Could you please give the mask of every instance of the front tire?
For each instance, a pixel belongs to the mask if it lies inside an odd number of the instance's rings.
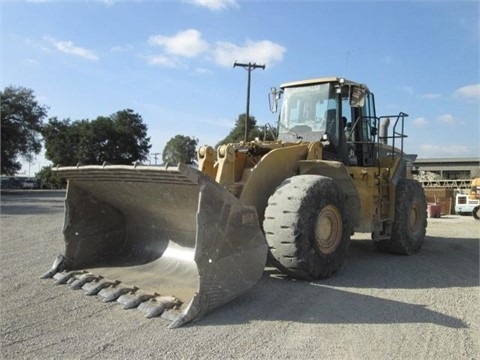
[[[327,278],[336,272],[344,262],[350,240],[351,226],[345,206],[345,195],[331,178],[315,175],[300,175],[285,180],[270,198],[265,213],[265,219],[263,225],[267,241],[270,247],[270,262],[283,272],[294,278],[311,279]]]

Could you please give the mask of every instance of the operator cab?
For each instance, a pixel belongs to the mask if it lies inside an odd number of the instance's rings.
[[[322,78],[282,84],[280,90],[272,89],[270,96],[270,103],[272,112],[276,112],[278,99],[283,95],[283,100],[278,122],[278,139],[285,142],[308,141],[320,141],[323,146],[323,158],[327,160],[337,160],[347,165],[368,166],[373,165],[373,147],[375,140],[376,128],[371,125],[376,117],[373,95],[365,85],[356,83],[340,78]]]

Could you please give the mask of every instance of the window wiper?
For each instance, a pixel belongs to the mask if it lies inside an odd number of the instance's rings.
[[[297,140],[302,140],[303,138],[304,137],[291,130],[290,131],[289,129],[288,134],[291,134],[295,136]]]
[[[278,125],[280,125],[279,128],[282,128],[288,131],[285,133],[288,134],[295,136],[296,139],[298,140],[302,140],[303,138],[303,136],[302,136],[288,128],[288,127],[281,123]]]

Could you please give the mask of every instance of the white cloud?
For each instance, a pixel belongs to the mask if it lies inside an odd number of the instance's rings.
[[[209,46],[207,42],[203,40],[199,31],[194,29],[189,29],[184,31],[179,32],[175,35],[170,37],[162,35],[154,35],[149,38],[149,42],[150,44],[163,47],[168,54],[190,57],[194,57],[208,50]]]
[[[157,66],[173,68],[181,68],[185,67],[182,63],[173,58],[162,55],[152,55],[147,57],[147,61],[149,65],[153,65]]]
[[[112,52],[128,52],[133,50],[134,48],[132,45],[128,44],[126,45],[118,45],[114,46],[109,50]]]
[[[39,61],[35,60],[36,59],[32,59],[28,58],[30,59],[25,59],[24,62],[25,64],[35,66],[39,64]]]
[[[422,144],[420,147],[422,157],[461,157],[469,154],[469,150],[467,146],[463,145],[442,145]]]
[[[425,99],[436,99],[441,97],[441,94],[433,93],[426,93],[428,94],[421,95],[420,98]]]
[[[414,119],[413,122],[415,126],[419,126],[421,127],[427,125],[427,119],[423,117],[418,117]]]
[[[472,84],[474,85],[470,85],[464,86],[454,91],[454,96],[467,100],[480,100],[480,84]]]
[[[202,75],[206,75],[214,73],[210,70],[205,68],[196,68],[194,72],[196,73],[194,74]]]
[[[48,42],[57,50],[63,53],[83,58],[89,60],[95,61],[99,59],[97,55],[93,51],[77,46],[71,41],[61,41],[48,37],[43,38]]]
[[[179,32],[172,36],[158,35],[154,35],[149,38],[149,43],[154,46],[162,47],[163,53],[156,56],[151,56],[147,57],[149,64],[172,67],[178,67],[180,57],[187,58],[194,58],[204,54],[204,59],[211,61],[218,65],[228,67],[232,67],[235,61],[244,62],[254,62],[258,64],[265,64],[269,66],[282,60],[285,52],[286,48],[269,40],[253,41],[249,40],[242,46],[226,41],[219,41],[214,44],[210,44],[202,38],[202,34],[197,29],[190,29]]]
[[[438,117],[438,120],[449,125],[454,125],[458,124],[458,121],[450,114],[445,114]]]
[[[186,2],[188,2],[201,7],[205,7],[213,11],[218,11],[225,10],[229,8],[239,8],[239,6],[236,0],[190,0]]]
[[[235,61],[242,62],[255,62],[259,64],[265,64],[269,65],[281,61],[286,50],[286,48],[269,40],[255,41],[248,40],[243,47],[229,42],[217,42],[216,45],[213,56],[216,63],[222,66],[231,67]]]

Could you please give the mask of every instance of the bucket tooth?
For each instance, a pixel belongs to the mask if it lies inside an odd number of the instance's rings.
[[[60,269],[63,265],[65,259],[63,255],[61,254],[59,254],[55,260],[50,270],[43,274],[40,278],[43,279],[52,278],[56,273],[60,271]]]
[[[138,309],[143,310],[146,314],[145,318],[150,318],[155,317],[161,315],[164,311],[172,308],[181,305],[181,302],[176,298],[172,296],[163,296],[158,298],[157,298],[141,303],[138,307]]]
[[[112,287],[108,287],[101,290],[98,294],[100,296],[104,298],[103,302],[111,302],[116,300],[121,296],[128,293],[133,292],[134,292],[139,289],[135,287],[119,287],[116,286]]]
[[[80,277],[76,279],[71,283],[70,284],[70,288],[74,290],[77,290],[81,288],[87,283],[91,282],[96,279],[98,278],[93,275],[94,274],[85,274]]]
[[[119,282],[121,281],[107,281],[103,279],[101,279],[98,281],[91,282],[83,285],[82,289],[86,290],[86,294],[84,295],[91,296],[96,295],[103,289],[112,286],[116,286],[121,283]]]
[[[85,273],[82,271],[69,271],[71,272],[62,273],[58,273],[53,276],[53,278],[57,281],[54,283],[58,285],[62,284],[66,284],[72,277]]]
[[[130,309],[138,307],[141,303],[142,303],[158,296],[158,294],[148,294],[132,293],[128,293],[120,296],[116,301],[124,305],[124,309]]]

